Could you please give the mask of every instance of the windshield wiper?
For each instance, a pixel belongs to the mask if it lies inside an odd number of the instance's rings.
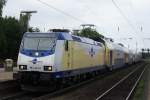
[[[37,47],[37,52],[39,47],[40,41],[40,39],[39,39]]]

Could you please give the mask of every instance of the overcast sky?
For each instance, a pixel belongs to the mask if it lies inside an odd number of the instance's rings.
[[[114,38],[117,41],[119,41],[123,43],[127,46],[129,43],[129,48],[135,48],[136,46],[136,41],[139,49],[140,47],[146,46],[150,47],[149,42],[149,40],[143,38],[147,38],[150,37],[150,0],[114,0],[117,5],[121,11],[121,13],[111,0],[42,0],[42,2],[44,2],[50,6],[52,6],[50,7],[49,7],[41,3],[37,0],[8,0],[6,5],[4,9],[3,16],[14,16],[19,19],[20,10],[36,10],[39,12],[37,13],[32,15],[31,21],[30,22],[30,26],[37,27],[41,29],[42,31],[46,31],[51,28],[79,28],[80,25],[85,23],[94,24],[97,26],[97,30],[102,33],[106,36]],[[53,7],[59,9],[64,12],[70,15],[70,16],[70,17],[65,15],[60,12],[59,12],[52,8],[51,7]],[[143,31],[141,33],[141,26],[143,27]],[[118,30],[118,25],[119,27],[119,33]],[[131,39],[126,39],[128,38],[133,38]],[[71,15],[72,16],[74,16],[72,19]]]

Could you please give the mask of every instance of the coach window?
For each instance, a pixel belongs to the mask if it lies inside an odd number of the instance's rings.
[[[97,43],[98,46],[102,47],[102,44],[101,43]]]
[[[79,42],[81,42],[81,39],[77,37],[73,36],[72,35],[73,40]]]

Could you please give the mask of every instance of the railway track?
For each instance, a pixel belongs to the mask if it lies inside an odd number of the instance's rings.
[[[44,95],[44,93],[38,93],[32,92],[20,91],[22,92],[15,93],[2,98],[0,100],[32,100],[32,98],[34,98]]]
[[[79,84],[69,87],[65,88],[55,92],[45,95],[42,96],[37,98],[33,98],[32,100],[46,100],[50,99],[51,100],[51,97],[60,95],[64,94],[64,96],[66,92],[67,93],[72,90],[84,85],[85,84],[91,83],[92,82],[98,79],[103,78],[108,75],[108,73],[104,74],[100,76],[93,79],[91,79],[87,81],[85,81]],[[114,74],[115,73],[110,73],[110,74]],[[122,68],[121,70],[123,70]],[[52,98],[52,100],[53,100],[53,99]]]
[[[2,97],[0,100],[12,100],[16,98],[18,98],[27,94],[25,93],[27,92],[19,91],[18,92],[9,94],[9,95]]]
[[[106,91],[96,98],[96,100],[130,100],[132,96],[132,94],[133,94],[136,87],[141,78],[147,67],[147,64],[143,64],[145,65],[138,67],[134,70],[124,77],[110,88]]]
[[[10,86],[11,88],[12,86],[16,86],[17,85],[17,82],[15,80],[2,81],[2,82],[0,82],[0,90],[3,89],[6,87],[6,88]],[[8,86],[6,87],[6,86]]]
[[[13,80],[8,81],[0,82],[0,100],[29,100],[36,97],[43,95],[45,93],[35,93],[24,91],[21,90],[20,86],[17,81]]]
[[[8,80],[10,81],[6,81],[0,82],[0,99],[5,96],[11,94],[9,93],[14,93],[20,91],[20,88],[18,82],[15,80]]]
[[[104,73],[101,75],[96,77],[96,78],[85,81],[82,82],[75,85],[60,89],[57,90],[49,93],[42,93],[28,92],[22,91],[20,90],[16,92],[10,94],[2,97],[0,100],[47,100],[51,98],[52,97],[58,96],[60,95],[64,95],[70,91],[74,90],[72,89],[80,88],[80,87],[85,85],[88,84],[89,84],[99,79],[106,78],[104,77],[111,75],[109,76],[113,75],[113,74],[118,72],[122,70],[127,70],[128,68],[129,72],[134,69],[133,65],[130,69],[130,67],[121,69],[118,70],[113,72],[114,73],[110,73],[108,72],[104,74]],[[135,65],[141,66],[141,63],[139,64],[134,65],[137,66]],[[136,71],[139,70],[139,66],[136,70]],[[114,100],[119,100],[117,99],[111,99]],[[97,100],[99,100],[98,98]],[[109,100],[111,100],[110,98]]]

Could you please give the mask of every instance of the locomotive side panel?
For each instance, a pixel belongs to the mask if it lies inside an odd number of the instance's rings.
[[[62,58],[61,64],[62,66],[60,67],[60,71],[77,70],[80,69],[92,68],[100,66],[103,66],[104,64],[104,47],[102,47],[94,45],[81,42],[73,41],[68,41],[68,48],[67,52],[65,49],[60,49],[63,50],[61,60]],[[65,48],[65,41],[64,43],[63,48]]]

